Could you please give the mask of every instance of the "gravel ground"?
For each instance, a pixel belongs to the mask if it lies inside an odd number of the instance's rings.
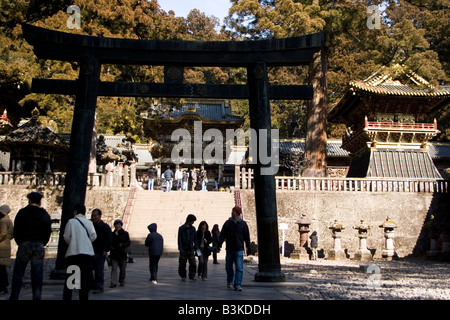
[[[287,281],[298,281],[310,283],[307,287],[291,288],[311,300],[446,300],[450,300],[450,262],[439,262],[413,258],[405,258],[391,261],[377,260],[370,262],[365,262],[349,260],[343,261],[335,261],[320,259],[316,261],[302,261],[282,258],[282,270],[286,276]],[[257,271],[257,260],[245,265]]]

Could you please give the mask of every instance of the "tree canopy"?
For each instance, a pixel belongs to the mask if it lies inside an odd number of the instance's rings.
[[[59,132],[70,133],[74,100],[73,96],[35,94],[25,90],[13,98],[2,84],[19,83],[22,88],[30,88],[32,78],[67,79],[76,79],[79,67],[77,63],[38,60],[22,36],[20,23],[25,22],[56,30],[94,36],[141,39],[213,40],[217,41],[292,37],[325,30],[327,34],[328,64],[328,101],[330,109],[341,98],[349,81],[363,79],[382,66],[397,63],[404,64],[433,84],[446,86],[449,82],[450,56],[449,32],[450,9],[448,0],[336,0],[332,1],[316,0],[230,0],[231,7],[222,27],[216,17],[206,15],[199,9],[193,9],[187,17],[177,17],[173,11],[165,12],[156,1],[122,0],[75,1],[61,0],[0,0],[0,111],[8,107],[8,114],[14,113],[25,118],[34,107],[38,107],[42,116],[55,121]],[[103,133],[124,133],[132,140],[146,142],[139,113],[154,109],[152,98],[99,97],[97,112],[97,131]],[[280,138],[304,137],[306,107],[303,101],[272,101],[273,126],[280,129]],[[158,66],[103,65],[101,79],[106,81],[136,81],[163,82],[163,68]],[[199,83],[245,83],[246,71],[241,69],[196,67],[185,69],[184,78],[186,82]],[[307,81],[307,68],[295,67],[270,69],[270,82],[278,84],[301,84]],[[71,4],[80,7],[80,29],[68,29],[67,22],[70,15],[66,10]],[[450,138],[450,111],[449,107],[439,114],[438,123],[443,134],[441,138]],[[235,112],[248,117],[248,106],[246,101],[232,101]],[[329,137],[339,137],[342,132],[342,126],[329,126]],[[164,99],[162,105],[178,106],[183,101]]]

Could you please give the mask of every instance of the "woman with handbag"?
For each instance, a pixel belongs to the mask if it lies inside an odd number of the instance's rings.
[[[198,265],[198,278],[203,280],[207,280],[207,265],[208,259],[211,253],[210,249],[210,245],[212,242],[212,237],[210,232],[208,229],[208,225],[206,221],[202,221],[199,225],[197,232],[197,241],[198,245],[201,255],[198,255],[199,264]]]

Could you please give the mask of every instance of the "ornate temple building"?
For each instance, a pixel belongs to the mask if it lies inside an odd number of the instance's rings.
[[[437,121],[428,120],[430,116],[450,103],[450,89],[437,87],[432,85],[406,67],[397,64],[390,67],[383,67],[362,81],[350,83],[347,91],[343,97],[330,112],[328,118],[330,122],[344,123],[348,129],[342,140],[342,148],[351,154],[351,162],[347,177],[416,178],[440,179],[441,177],[430,156],[429,149],[429,140],[439,133]]]
[[[9,163],[9,171],[18,172],[39,172],[41,173],[52,172],[56,170],[66,168],[55,168],[55,163],[58,163],[57,158],[68,151],[69,146],[67,142],[57,134],[47,127],[42,125],[38,119],[39,112],[36,108],[32,113],[32,117],[28,121],[24,121],[14,130],[10,130],[0,137],[0,151],[9,152],[10,156]],[[7,126],[7,120],[2,118],[2,127]]]
[[[223,164],[211,164],[203,159],[198,159],[194,162],[195,148],[199,148],[194,144],[201,144],[201,148],[202,156],[206,147],[213,142],[207,140],[204,133],[210,129],[219,130],[225,141],[227,128],[235,130],[241,128],[244,122],[244,118],[232,113],[231,105],[222,100],[207,100],[203,101],[197,100],[185,103],[179,108],[156,119],[149,114],[145,113],[140,115],[144,120],[144,134],[153,140],[149,144],[149,150],[154,162],[162,166],[164,170],[166,164],[173,166],[172,150],[180,143],[180,140],[172,141],[172,133],[178,129],[185,129],[190,136],[190,155],[183,155],[183,158],[190,158],[190,161],[183,161],[178,164],[184,168],[188,169],[194,166],[198,168],[203,167],[208,170],[208,175],[212,177],[212,172],[220,171],[219,176],[222,177],[224,172],[230,170],[230,175],[234,175],[234,163],[242,161],[245,154],[245,150],[241,150],[235,146],[229,153],[231,159],[223,159]],[[227,153],[227,146],[223,140],[223,158]],[[232,172],[230,168],[226,168],[227,165],[233,165]]]

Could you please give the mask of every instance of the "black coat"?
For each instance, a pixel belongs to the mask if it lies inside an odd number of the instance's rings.
[[[203,231],[199,229],[198,231],[197,229],[197,238],[198,248],[201,249],[202,249],[203,254],[208,255],[210,255],[211,252],[208,249],[209,246],[212,242],[212,238],[211,234],[209,230],[206,230],[203,234]],[[201,243],[203,243],[203,248],[201,247]]]
[[[244,242],[248,251],[250,247],[250,237],[249,230],[248,226],[246,222],[239,218],[236,222],[231,216],[224,224],[221,230],[220,237],[220,241],[219,246],[221,247],[222,243],[226,240],[226,250],[231,251],[240,251],[244,250]]]
[[[94,252],[97,253],[107,252],[111,250],[112,240],[112,232],[110,226],[103,221],[101,219],[98,223],[94,223],[94,226],[97,236],[96,240],[93,243]]]
[[[47,211],[43,208],[37,206],[31,205],[27,205],[27,206],[19,210],[15,218],[14,223],[14,228],[13,235],[15,240],[19,245],[26,241],[31,241],[40,242],[44,245],[48,244],[51,234],[51,220],[50,216]]]
[[[110,253],[110,257],[113,259],[118,260],[123,260],[127,258],[127,249],[130,245],[130,240],[128,232],[126,231],[122,228],[116,234],[116,231],[113,231],[112,238],[112,244]]]
[[[148,249],[149,256],[161,256],[163,252],[163,239],[162,235],[157,232],[157,225],[156,223],[152,223],[147,227],[150,233],[148,235],[145,241],[145,246],[149,248]]]

